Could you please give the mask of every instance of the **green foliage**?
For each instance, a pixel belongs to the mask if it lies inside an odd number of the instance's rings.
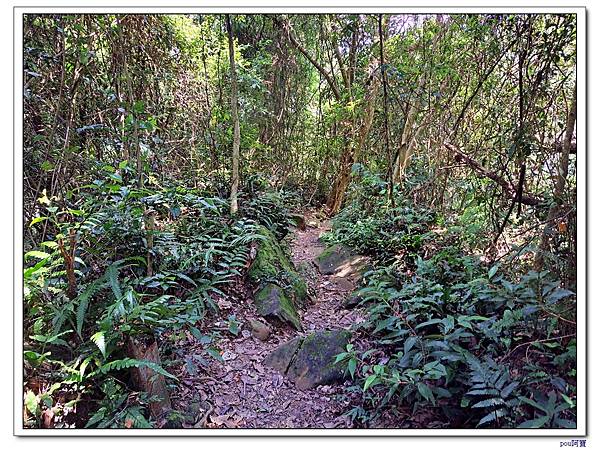
[[[100,388],[104,396],[97,411],[90,417],[85,426],[87,428],[95,427],[98,428],[122,428],[126,427],[141,428],[152,428],[152,423],[147,420],[144,414],[146,409],[141,405],[131,405],[128,401],[129,394],[124,391],[123,387],[114,380],[109,378],[103,382]]]
[[[439,408],[445,420],[465,426],[488,427],[514,427],[524,422],[528,425],[546,425],[544,419],[526,423],[532,413],[524,407],[522,397],[533,386],[544,391],[551,386],[572,402],[574,378],[570,376],[565,379],[557,368],[565,365],[572,369],[574,344],[561,352],[561,331],[556,317],[569,310],[574,293],[564,287],[547,272],[511,273],[499,263],[488,268],[479,258],[463,253],[464,239],[456,239],[456,235],[472,236],[473,230],[459,227],[441,239],[434,240],[432,214],[407,205],[393,208],[386,200],[386,184],[360,167],[355,167],[360,176],[354,189],[352,200],[334,220],[334,230],[325,238],[330,242],[340,242],[376,257],[376,268],[365,274],[365,284],[354,292],[366,309],[367,319],[360,327],[376,341],[376,346],[361,354],[351,348],[337,356],[362,393],[365,404],[348,412],[354,419],[368,422],[393,405]],[[572,418],[572,409],[564,408],[558,411],[556,419],[567,425]],[[516,363],[522,355],[535,349],[535,361],[525,365]],[[433,255],[426,259],[422,255],[427,251]]]
[[[151,191],[137,189],[122,178],[114,179],[114,168],[100,168],[103,178],[80,189],[82,203],[79,211],[67,210],[64,214],[53,206],[54,199],[43,199],[56,232],[53,240],[45,241],[40,248],[26,252],[24,276],[28,309],[26,315],[31,330],[26,346],[25,358],[28,370],[46,370],[51,366],[58,368],[51,375],[57,382],[52,392],[38,393],[31,391],[26,398],[30,414],[39,419],[43,407],[51,400],[52,394],[72,385],[86,395],[99,395],[96,386],[102,385],[103,403],[89,421],[87,426],[122,426],[126,421],[140,427],[149,427],[142,397],[133,403],[129,402],[129,388],[121,384],[127,369],[145,367],[168,378],[178,380],[160,365],[128,357],[124,348],[129,337],[148,336],[157,338],[166,333],[188,330],[203,342],[205,337],[196,327],[210,314],[218,311],[215,299],[226,295],[224,291],[232,281],[244,275],[248,267],[251,243],[264,239],[255,220],[247,217],[229,218],[227,201],[221,198],[200,196],[197,192],[180,188]],[[71,229],[77,233],[75,271],[78,293],[71,299],[67,294],[65,262],[57,241],[70,235]],[[275,214],[267,208],[273,228],[282,230],[287,226],[287,209]],[[145,217],[150,210],[156,216],[152,248],[148,249],[148,232],[145,228]],[[239,333],[240,323],[232,314],[228,320],[228,331],[234,335]],[[275,197],[266,194],[266,200],[257,195],[254,205],[270,205]],[[209,346],[202,354],[221,359],[218,349]],[[152,257],[154,273],[147,274],[148,253]],[[97,256],[105,258],[103,267]]]
[[[235,289],[245,278],[259,241],[280,240],[288,233],[290,211],[324,203],[333,186],[343,186],[349,158],[354,163],[342,210],[323,241],[343,244],[371,257],[375,267],[357,292],[368,316],[360,329],[376,342],[364,352],[351,345],[339,357],[363,402],[348,414],[366,424],[386,408],[421,408],[464,427],[571,427],[575,418],[576,390],[575,282],[576,230],[576,157],[568,157],[566,171],[558,170],[557,136],[564,136],[575,80],[576,18],[573,14],[421,16],[415,23],[393,16],[381,17],[388,28],[380,48],[375,15],[282,15],[283,28],[267,15],[232,15],[241,132],[239,214],[229,216],[230,156],[233,134],[230,106],[229,51],[222,15],[25,15],[23,24],[24,112],[24,351],[28,426],[40,426],[44,411],[49,408],[62,415],[60,398],[91,400],[96,407],[87,427],[149,427],[147,398],[128,387],[127,369],[145,366],[166,377],[173,377],[163,366],[129,358],[125,349],[129,339],[142,336],[158,340],[169,355],[170,345],[191,334],[203,348],[184,362],[189,373],[207,365],[207,357],[221,361],[212,318],[222,297],[237,299]],[[307,285],[291,268],[271,264],[261,282],[276,280],[298,298],[306,297]],[[542,253],[553,272],[528,270],[543,227],[549,245]],[[510,204],[522,168],[526,179],[523,194],[540,199],[536,205]],[[241,319],[230,313],[222,331],[238,336]],[[461,158],[444,145],[447,141],[469,157]],[[334,83],[316,69],[319,64],[326,67]],[[343,50],[332,65],[330,49]],[[385,104],[379,84],[386,78]],[[374,65],[382,47],[385,61]],[[516,252],[500,257],[510,247]]]
[[[244,216],[254,220],[259,224],[264,226],[274,233],[278,239],[282,239],[288,232],[288,226],[293,223],[290,220],[290,209],[298,200],[293,194],[286,191],[281,192],[273,191],[267,187],[263,179],[262,183],[259,177],[249,180],[247,191],[241,194],[241,212]]]
[[[535,408],[534,419],[526,420],[518,425],[519,428],[540,428],[544,427],[551,428],[576,428],[576,423],[570,420],[563,418],[564,414],[560,414],[569,409],[574,407],[573,402],[567,397],[561,394],[564,400],[557,401],[557,393],[553,390],[547,395],[537,390],[533,392],[533,399],[523,396],[519,399],[524,403]]]
[[[424,243],[431,239],[432,235],[428,232],[428,226],[433,220],[433,215],[431,211],[425,208],[416,207],[398,196],[396,207],[391,207],[386,197],[387,189],[387,183],[359,165],[355,165],[354,171],[357,182],[352,185],[350,195],[351,202],[334,218],[332,231],[324,236],[324,241],[332,243],[342,243],[364,254],[371,255],[383,263],[389,263],[396,259],[403,259],[408,265],[417,256]]]
[[[568,360],[571,354],[558,352],[559,345],[542,346],[536,340],[561,342],[555,321],[544,313],[550,311],[561,300],[567,299],[574,294],[562,288],[545,273],[530,272],[513,283],[497,270],[484,271],[475,259],[446,250],[427,260],[418,260],[415,275],[403,278],[400,284],[391,276],[389,267],[366,273],[368,284],[356,292],[367,306],[368,319],[362,326],[374,337],[387,356],[384,363],[372,364],[368,359],[373,350],[357,357],[362,361],[358,379],[375,411],[386,406],[394,399],[401,404],[430,405],[442,404],[470,410],[464,417],[476,418],[475,426],[515,427],[528,414],[521,401],[531,382],[537,386],[557,385],[568,400],[572,381],[565,381],[554,368]],[[540,362],[525,370],[510,367],[511,357],[520,349],[537,346]],[[531,379],[531,372],[540,370],[543,365],[548,372],[546,378]],[[557,411],[557,420],[569,421],[567,407]],[[346,352],[338,357],[347,361],[358,358]]]

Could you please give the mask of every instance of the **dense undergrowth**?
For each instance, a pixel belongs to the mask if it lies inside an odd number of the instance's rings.
[[[214,343],[222,332],[237,332],[236,316],[228,316],[229,329],[214,329],[205,319],[218,311],[217,298],[236,294],[247,270],[253,243],[262,239],[261,224],[282,239],[289,227],[289,205],[299,203],[298,194],[274,191],[255,177],[243,188],[240,215],[230,216],[227,200],[198,190],[179,187],[136,188],[128,179],[133,172],[125,162],[119,167],[98,167],[98,180],[77,190],[77,201],[41,197],[39,206],[45,213],[30,224],[48,236],[41,246],[25,253],[25,318],[26,426],[40,427],[48,420],[55,426],[118,427],[153,427],[147,407],[154,399],[134,388],[128,368],[144,366],[166,377],[171,385],[179,382],[168,367],[180,363],[170,345],[179,333],[188,333],[205,345],[205,354],[196,356],[201,365],[222,357]],[[518,264],[518,253],[495,263],[476,253],[472,244],[477,227],[463,227],[440,218],[433,210],[416,206],[397,192],[395,206],[389,204],[384,181],[366,171],[357,175],[347,207],[334,218],[334,228],[322,240],[342,243],[371,256],[375,264],[357,291],[368,317],[359,327],[374,345],[364,352],[351,345],[338,356],[355,382],[348,391],[361,393],[362,401],[348,412],[358,426],[369,426],[382,416],[394,416],[400,424],[447,427],[575,427],[577,398],[576,383],[575,294],[548,271],[534,272]],[[159,342],[163,365],[133,358],[127,352],[127,342],[134,337]],[[406,422],[407,416],[427,410],[426,423]]]
[[[170,342],[181,333],[190,334],[207,346],[204,355],[196,355],[199,362],[207,365],[207,358],[222,358],[213,343],[221,332],[206,323],[207,316],[218,312],[216,298],[240,294],[236,289],[247,271],[252,243],[262,239],[259,224],[281,236],[288,227],[288,199],[262,186],[247,186],[242,193],[243,207],[237,217],[230,216],[228,201],[205,192],[179,187],[157,187],[139,189],[129,180],[133,171],[124,161],[118,168],[108,166],[98,167],[98,180],[77,190],[77,196],[63,201],[43,196],[40,200],[41,215],[30,225],[45,233],[46,239],[39,247],[25,253],[24,292],[25,421],[25,426],[141,427],[155,426],[149,418],[148,405],[153,399],[135,389],[127,369],[144,366],[166,377],[169,383],[178,383],[177,378],[169,372],[168,364],[176,364],[176,355],[170,354]],[[145,339],[159,344],[163,365],[132,357],[127,351],[128,339]],[[238,320],[230,315],[228,333],[237,331]]]
[[[573,428],[576,420],[576,382],[575,293],[564,286],[548,271],[520,270],[516,254],[499,262],[488,261],[483,255],[470,252],[468,243],[474,241],[467,228],[439,218],[431,211],[414,206],[399,194],[394,208],[388,204],[385,186],[378,177],[366,173],[356,185],[353,200],[334,220],[334,229],[324,239],[330,242],[340,242],[373,256],[376,263],[375,269],[365,274],[363,286],[357,290],[369,317],[361,326],[365,334],[376,341],[376,346],[361,353],[352,346],[337,359],[345,362],[348,371],[356,383],[350,390],[362,392],[363,404],[356,406],[348,413],[358,422],[368,425],[383,414],[391,415],[406,426],[443,427],[478,427]],[[423,424],[407,418],[427,409]]]

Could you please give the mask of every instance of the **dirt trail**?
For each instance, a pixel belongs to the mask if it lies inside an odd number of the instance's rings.
[[[348,328],[362,320],[357,310],[348,311],[341,308],[341,303],[354,287],[348,280],[321,275],[310,262],[323,251],[324,245],[318,241],[319,235],[327,229],[327,223],[315,228],[307,227],[305,231],[297,230],[292,243],[292,258],[296,266],[307,261],[311,269],[306,277],[313,298],[304,311],[300,311],[305,332],[300,333],[288,327],[271,327],[272,331],[268,341],[262,342],[250,334],[247,322],[257,318],[250,296],[240,308],[230,305],[219,305],[244,323],[238,336],[223,332],[224,338],[218,342],[225,363],[211,361],[208,367],[200,367],[196,376],[184,375],[181,388],[174,394],[174,403],[179,411],[194,411],[198,419],[196,425],[190,424],[184,427],[270,428],[347,428],[351,426],[350,419],[343,415],[348,409],[348,401],[343,394],[344,385],[320,386],[313,389],[302,391],[277,371],[263,364],[265,357],[277,347],[295,336],[308,334],[316,330]],[[194,352],[188,345],[185,351],[189,354]],[[217,323],[217,327],[225,325]]]

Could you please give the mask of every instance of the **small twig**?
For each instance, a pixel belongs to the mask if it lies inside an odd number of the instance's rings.
[[[576,325],[576,322],[566,319],[563,317],[557,314],[545,309],[542,309],[542,311],[548,314],[557,318],[558,319],[573,325]]]
[[[200,418],[194,427],[195,428],[206,428],[206,423],[210,414],[214,411],[214,409],[213,405],[206,401],[205,403],[209,405],[202,417]]]
[[[565,338],[576,336],[576,333],[571,333],[571,334],[559,336],[552,338],[545,339],[541,340],[537,340],[531,341],[524,343],[518,345],[514,348],[508,353],[500,360],[502,362],[519,348],[525,346],[531,346],[532,344],[552,341]]]

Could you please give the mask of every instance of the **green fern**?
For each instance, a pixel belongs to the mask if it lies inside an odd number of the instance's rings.
[[[471,389],[465,395],[466,402],[476,401],[470,407],[477,410],[487,410],[487,413],[479,421],[477,425],[478,427],[493,421],[498,422],[501,418],[509,416],[509,412],[520,403],[516,395],[517,388],[521,385],[517,381],[509,382],[510,376],[508,368],[502,365],[498,364],[489,357],[484,361],[479,360],[472,355],[468,355],[467,361],[471,370],[470,377]]]
[[[116,299],[119,300],[123,297],[123,295],[118,277],[119,271],[123,269],[128,261],[140,261],[145,262],[144,258],[135,257],[114,261],[106,270],[103,276],[97,279],[87,286],[83,293],[78,296],[76,300],[78,303],[76,315],[76,329],[79,336],[82,337],[82,331],[90,301],[95,294],[105,287],[110,286]]]
[[[94,295],[104,287],[105,283],[105,277],[100,277],[90,284],[87,287],[83,293],[77,298],[78,304],[76,315],[76,329],[79,336],[82,337],[82,330],[89,303],[89,302]]]
[[[112,371],[116,371],[135,367],[136,368],[146,367],[164,376],[178,381],[178,378],[168,372],[156,363],[149,361],[130,358],[126,358],[118,360],[112,361],[101,366],[95,371],[90,374],[90,378],[100,374],[106,374]]]
[[[91,340],[98,348],[104,357],[106,358],[106,352],[105,335],[103,331],[100,331],[91,336]]]

